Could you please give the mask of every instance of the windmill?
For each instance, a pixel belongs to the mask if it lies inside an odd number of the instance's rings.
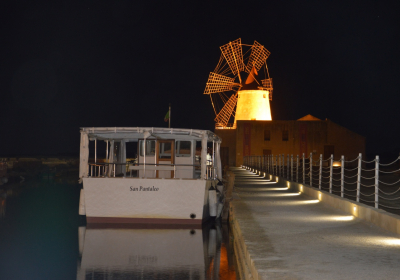
[[[273,87],[266,63],[266,61],[270,53],[265,47],[256,41],[251,45],[242,44],[240,38],[220,47],[221,51],[221,55],[218,64],[214,71],[210,73],[204,93],[209,95],[215,114],[216,128],[221,129],[231,127],[235,128],[237,120],[271,120],[270,106],[269,102],[272,98]],[[264,79],[259,79],[259,72],[264,72]],[[234,118],[233,124],[229,125],[230,118]],[[246,80],[241,79],[247,76]]]

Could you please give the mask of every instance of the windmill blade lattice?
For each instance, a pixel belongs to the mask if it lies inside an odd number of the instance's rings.
[[[241,40],[240,38],[236,40],[222,46],[220,48],[231,70],[234,75],[239,75],[240,71],[244,71],[243,57],[242,50]]]
[[[234,83],[234,78],[229,77],[212,72],[211,71],[206,85],[206,87],[204,93],[204,94],[208,94],[221,92],[228,91],[232,90],[235,85],[238,85]]]
[[[272,100],[273,85],[272,78],[267,79],[261,80],[262,83],[264,88],[269,91],[269,100]]]
[[[232,95],[225,104],[224,106],[217,116],[216,115],[215,122],[216,120],[218,126],[226,127],[232,114],[233,114],[237,101],[237,97],[238,95],[236,91],[236,94]]]
[[[266,60],[270,54],[270,53],[264,46],[260,44],[256,41],[254,41],[254,44],[251,49],[251,53],[248,62],[246,66],[246,70],[245,71],[249,74],[253,66],[255,67],[257,71],[259,71],[266,61]]]

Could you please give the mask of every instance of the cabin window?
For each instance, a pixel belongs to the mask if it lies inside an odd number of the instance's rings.
[[[171,159],[172,142],[160,142],[159,145],[159,158],[162,159]]]
[[[289,135],[288,134],[288,130],[283,130],[282,133],[282,141],[288,141]]]
[[[155,140],[146,140],[146,156],[154,156],[155,154],[155,150],[156,144]],[[140,140],[139,142],[140,148],[140,156],[144,156],[144,140]]]
[[[190,157],[191,155],[191,141],[176,141],[176,156],[179,157]]]
[[[264,130],[264,141],[270,141],[270,130]]]

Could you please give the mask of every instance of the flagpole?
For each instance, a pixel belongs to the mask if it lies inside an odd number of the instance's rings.
[[[171,103],[169,103],[169,128],[171,128]]]

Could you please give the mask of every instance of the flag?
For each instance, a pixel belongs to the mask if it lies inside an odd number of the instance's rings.
[[[166,123],[169,119],[169,111],[168,111],[165,116],[164,119],[164,120]]]

